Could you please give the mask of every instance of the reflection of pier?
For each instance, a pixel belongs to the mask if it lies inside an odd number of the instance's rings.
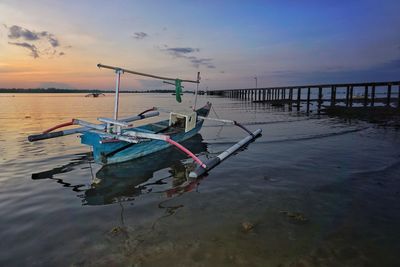
[[[331,107],[340,106],[348,108],[355,107],[373,107],[378,106],[395,107],[400,108],[400,80],[393,82],[358,83],[340,84],[333,84],[313,85],[299,86],[277,87],[261,88],[239,89],[220,90],[208,91],[208,95],[216,95],[239,99],[245,101],[250,101],[260,103],[269,103],[275,106],[283,106],[288,105],[290,111],[294,107],[297,111],[301,111],[301,104],[305,104],[304,112],[310,112],[310,105],[316,104],[319,113],[322,106],[329,106]]]

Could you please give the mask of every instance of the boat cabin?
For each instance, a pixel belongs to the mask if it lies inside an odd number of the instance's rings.
[[[196,124],[197,115],[196,112],[192,111],[181,111],[179,112],[171,112],[170,115],[169,122],[169,126],[177,127],[180,128],[185,129],[185,133],[195,128]]]

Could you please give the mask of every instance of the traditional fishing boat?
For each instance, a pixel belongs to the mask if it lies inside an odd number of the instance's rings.
[[[189,175],[192,177],[197,177],[210,170],[238,150],[253,140],[262,133],[260,128],[253,132],[247,129],[235,121],[210,118],[207,118],[211,108],[211,103],[207,102],[202,108],[196,109],[197,95],[197,89],[195,93],[195,99],[193,108],[189,110],[177,111],[169,111],[169,119],[136,127],[132,126],[134,121],[142,120],[148,118],[158,116],[160,112],[165,111],[154,107],[144,111],[137,115],[131,116],[124,118],[118,118],[120,78],[122,73],[127,73],[165,80],[174,82],[177,102],[181,102],[182,88],[182,82],[196,83],[197,85],[201,82],[199,72],[196,80],[190,80],[176,79],[138,72],[116,67],[106,65],[98,64],[99,68],[113,69],[116,74],[116,84],[114,114],[113,118],[98,118],[99,123],[97,124],[77,119],[55,126],[39,134],[28,136],[30,142],[74,134],[81,134],[81,143],[92,147],[95,162],[105,165],[123,162],[148,155],[164,149],[170,146],[174,146],[192,158],[199,166],[199,167]],[[249,135],[216,157],[205,163],[200,160],[196,155],[179,143],[192,137],[198,133],[206,119],[233,124],[240,127],[246,131]],[[55,130],[72,125],[77,125],[81,126],[80,128],[70,129],[59,131]]]

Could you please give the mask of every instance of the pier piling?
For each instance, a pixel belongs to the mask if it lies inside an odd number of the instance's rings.
[[[388,84],[387,91],[387,101],[386,105],[389,107],[391,104],[391,84]]]
[[[352,107],[353,105],[353,96],[354,86],[350,86],[349,99],[349,107]]]
[[[301,88],[298,88],[297,91],[297,111],[300,111],[301,95]]]
[[[322,91],[322,87],[319,87],[318,90],[318,114],[320,114],[322,104],[323,100],[322,101],[323,96]]]
[[[371,98],[371,107],[373,107],[375,103],[375,85],[372,85]]]
[[[367,107],[368,103],[368,87],[366,84],[364,92],[364,107]]]

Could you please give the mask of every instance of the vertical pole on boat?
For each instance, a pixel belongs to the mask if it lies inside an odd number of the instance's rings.
[[[193,110],[196,110],[197,99],[198,91],[199,84],[200,78],[200,72],[198,72],[197,77],[197,82],[195,94],[195,99],[194,103]]]
[[[119,101],[119,97],[120,79],[121,73],[123,73],[123,70],[119,69],[117,69],[116,72],[116,85],[115,96],[114,113],[114,120],[116,120],[118,119]]]

